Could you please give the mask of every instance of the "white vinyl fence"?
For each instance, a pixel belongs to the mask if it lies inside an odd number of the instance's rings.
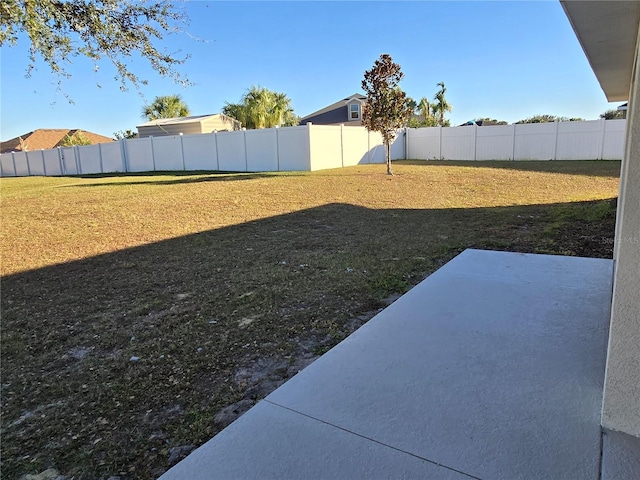
[[[592,121],[564,122],[494,126],[435,127],[414,129],[407,129],[406,143],[407,159],[476,160],[621,160],[624,152],[626,120],[600,120]]]
[[[0,154],[0,176],[55,175],[76,175],[127,172],[166,171],[191,171],[198,170],[244,172],[269,171],[307,171],[370,163],[384,163],[384,149],[381,136],[374,132],[368,132],[364,127],[322,126],[308,124],[304,126],[186,135],[138,138],[103,144]],[[392,159],[404,158],[404,139],[401,132],[392,147]]]
[[[381,136],[362,127],[342,126],[307,125],[303,126],[202,134],[139,138],[103,144],[0,154],[0,176],[61,175],[76,175],[127,172],[164,171],[192,171],[197,170],[243,172],[272,171],[311,171],[370,163],[384,163],[384,148]],[[403,130],[399,132],[391,150],[391,159],[498,160],[558,160],[621,159],[623,155],[626,120],[593,121],[495,126],[435,127]]]

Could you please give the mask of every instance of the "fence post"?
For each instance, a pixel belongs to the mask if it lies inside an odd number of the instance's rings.
[[[246,128],[244,128],[242,129],[243,133],[244,146],[245,166],[245,172],[248,172],[248,161],[247,142],[246,137],[247,133]]]
[[[47,176],[46,166],[44,154],[44,149],[41,149],[41,155],[42,159],[43,167],[44,176]]]
[[[443,160],[442,149],[442,125],[441,125],[437,128],[439,128],[439,160]]]
[[[555,125],[555,139],[554,150],[553,161],[557,160],[558,137],[559,135],[559,123],[560,123],[556,118]]]
[[[100,172],[105,174],[103,164],[103,159],[101,143],[98,143],[99,155]]]
[[[340,126],[340,137],[341,157],[341,166],[344,167],[344,139],[343,134],[344,124],[341,123]]]
[[[367,154],[368,164],[372,164],[371,158],[371,154],[370,139],[371,131],[367,129]]]
[[[74,153],[74,157],[76,165],[76,169],[79,175],[82,174],[82,166],[80,157],[78,149],[78,146],[73,146],[72,148]]]
[[[474,121],[474,161],[477,161],[477,138],[478,126]]]
[[[66,175],[66,166],[65,166],[63,161],[61,149],[60,147],[56,147],[56,149],[58,153],[58,157],[60,168],[61,173],[62,175]]]
[[[119,140],[120,144],[121,156],[122,164],[124,172],[126,173],[129,171],[128,166],[128,155],[127,144],[126,144],[128,140],[124,138],[123,138]]]
[[[12,162],[13,166],[14,176],[17,176],[17,170],[15,160],[15,156],[14,152],[11,152]]]
[[[179,134],[181,146],[181,153],[182,159],[183,171],[186,171],[186,165],[184,153],[183,134],[181,131]]]
[[[311,143],[311,139],[312,122],[308,122],[306,123],[307,129],[307,148],[309,164],[309,171],[313,170],[312,169],[312,160]]]
[[[218,154],[218,131],[214,129],[213,134],[213,141],[215,142],[216,146],[216,168],[219,172],[220,170],[220,157]]]
[[[25,153],[25,155],[27,166],[28,176],[31,176],[31,172],[29,158],[29,154],[27,150]]]
[[[277,170],[275,171],[280,171],[280,161],[279,154],[280,156],[279,141],[279,128],[280,127],[276,126],[275,135],[276,133],[276,152],[277,166]]]
[[[602,132],[601,131],[599,150],[599,155],[598,160],[603,160],[604,158],[604,147],[605,143],[606,127],[606,119],[602,118],[600,121],[601,128]]]
[[[407,127],[405,127],[404,132],[405,136],[404,149],[404,160],[408,160],[409,152],[409,135],[410,129]]]
[[[153,167],[153,171],[156,171],[155,154],[153,138],[153,136],[149,136],[150,140],[151,149],[152,161]]]
[[[516,126],[517,126],[514,122],[513,127],[513,137],[512,156],[512,161],[514,161],[516,160],[515,156],[516,146]]]

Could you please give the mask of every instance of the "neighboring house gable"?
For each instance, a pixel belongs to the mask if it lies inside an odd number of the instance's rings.
[[[21,151],[29,151],[55,148],[59,146],[67,135],[72,136],[79,132],[93,144],[112,142],[113,138],[78,129],[39,129],[1,143],[0,146],[0,153],[7,153]]]
[[[137,126],[138,133],[138,137],[142,138],[152,136],[156,136],[197,134],[210,133],[216,131],[229,131],[240,130],[241,124],[238,120],[221,113],[219,114],[214,114],[153,120]]]
[[[337,125],[341,124],[358,126],[362,126],[362,109],[368,98],[361,94],[356,93],[304,117],[300,121],[299,125],[304,125],[309,122],[320,125]]]

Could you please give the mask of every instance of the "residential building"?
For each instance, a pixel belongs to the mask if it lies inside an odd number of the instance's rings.
[[[154,136],[180,135],[210,133],[216,131],[231,131],[240,130],[241,124],[238,120],[221,113],[217,114],[213,114],[184,117],[157,119],[141,124],[136,127],[138,131],[138,138]]]
[[[355,93],[350,96],[340,100],[330,105],[301,118],[299,125],[304,125],[309,122],[320,125],[338,125],[342,124],[350,126],[362,126],[362,113],[363,107],[367,100],[367,97],[359,93]]]
[[[30,151],[55,148],[61,146],[64,140],[67,136],[72,137],[80,134],[93,144],[113,142],[113,138],[108,137],[84,130],[76,129],[39,129],[0,143],[0,153],[6,153],[22,151]]]

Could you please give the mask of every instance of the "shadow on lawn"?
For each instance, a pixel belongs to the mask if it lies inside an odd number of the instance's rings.
[[[167,467],[172,447],[200,444],[314,358],[344,338],[379,310],[385,297],[403,292],[467,247],[611,257],[615,202],[585,202],[572,204],[441,210],[375,210],[344,204],[334,204],[228,227],[8,276],[2,279],[2,471],[9,479],[53,466],[64,474],[95,478],[119,475],[138,478],[158,477]],[[588,222],[582,212],[595,209],[604,211]],[[222,408],[233,404],[228,418],[215,417]]]
[[[444,160],[401,160],[394,162],[400,165],[416,165],[449,166],[477,167],[507,169],[536,172],[556,173],[574,175],[583,175],[603,177],[618,178],[620,174],[620,160],[568,161],[570,160],[544,161],[466,161]],[[600,168],[594,168],[595,163]]]
[[[104,179],[126,177],[159,177],[158,180],[140,181],[106,181],[98,183],[64,186],[73,188],[82,187],[93,187],[109,185],[118,186],[145,185],[170,185],[196,183],[250,180],[262,178],[290,176],[295,175],[295,172],[288,173],[274,172],[256,173],[236,172],[188,171],[190,172],[178,171],[154,171],[150,172],[122,173],[81,175],[70,177],[73,178],[96,179]],[[175,177],[189,177],[182,179],[163,179],[168,176]]]

